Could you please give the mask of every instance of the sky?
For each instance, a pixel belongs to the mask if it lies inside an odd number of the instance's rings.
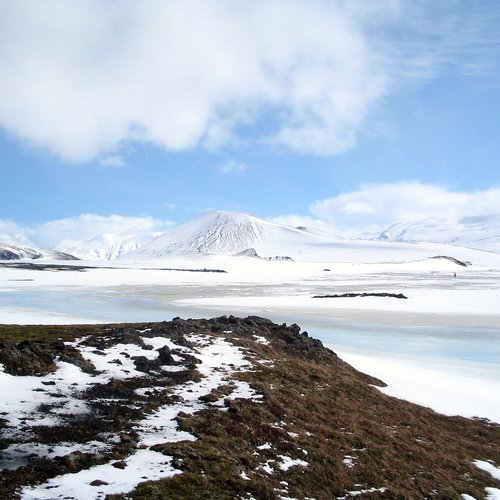
[[[312,225],[343,236],[379,231],[396,222],[409,222],[434,217],[454,221],[466,216],[500,213],[500,3],[494,0],[443,0],[439,2],[402,0],[252,0],[118,1],[112,0],[0,0],[0,239],[51,245],[66,236],[85,239],[103,232],[161,231],[211,210],[234,210],[293,225]]]

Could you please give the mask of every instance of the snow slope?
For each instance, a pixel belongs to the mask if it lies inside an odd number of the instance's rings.
[[[415,261],[438,256],[447,256],[477,264],[500,266],[500,255],[456,246],[431,243],[415,243],[384,241],[348,240],[314,234],[305,230],[266,221],[247,214],[235,212],[213,212],[194,219],[166,233],[126,257],[130,260],[138,261],[184,255],[235,255],[240,254],[251,255],[253,248],[258,256],[265,258],[288,257],[298,261],[386,263]]]
[[[235,255],[249,249],[254,248],[260,256],[268,257],[277,252],[302,244],[312,244],[322,242],[323,238],[303,230],[269,222],[244,213],[219,211],[206,214],[190,221],[164,234],[138,251],[133,255],[155,257],[173,255]]]
[[[67,253],[39,248],[35,247],[19,246],[8,243],[0,243],[0,260],[40,259],[47,258],[47,259],[66,260],[75,260],[74,256]]]
[[[400,223],[394,224],[384,231],[374,236],[373,239],[389,241],[412,242],[430,242],[450,244],[485,250],[500,253],[500,213],[483,216],[466,217],[454,223],[436,218],[430,218],[412,223]]]

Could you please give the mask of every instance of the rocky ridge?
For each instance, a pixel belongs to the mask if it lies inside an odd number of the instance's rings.
[[[486,487],[500,487],[500,483],[474,465],[474,460],[500,462],[498,443],[500,426],[486,421],[441,416],[430,410],[383,395],[375,387],[384,383],[355,370],[295,325],[279,325],[259,317],[226,317],[139,324],[44,327],[0,326],[0,381],[18,392],[5,391],[0,426],[0,497],[5,498],[251,498],[459,498],[463,493],[484,499]]]

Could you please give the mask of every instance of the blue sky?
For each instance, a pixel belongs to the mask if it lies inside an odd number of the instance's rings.
[[[291,223],[314,223],[339,233],[370,231],[396,222],[433,216],[452,218],[500,212],[500,3],[493,1],[414,2],[391,0],[369,4],[359,1],[319,1],[231,2],[227,1],[147,2],[69,2],[49,0],[42,2],[1,2],[0,13],[0,126],[0,234],[18,234],[53,220],[77,219],[83,214],[119,215],[125,228],[129,217],[142,217],[159,225],[183,222],[208,210],[236,210]]]

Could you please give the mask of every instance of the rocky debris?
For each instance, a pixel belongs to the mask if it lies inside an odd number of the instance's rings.
[[[0,247],[0,260],[17,260],[21,259],[21,255],[20,254],[10,250],[6,248],[2,249]],[[38,258],[42,257],[42,254],[38,254],[36,255],[32,255],[31,258]]]
[[[365,292],[361,293],[348,293],[329,295],[316,295],[312,298],[344,298],[365,297],[386,297],[400,299],[408,299],[408,297],[401,293],[395,294],[397,293],[379,292]]]
[[[235,256],[244,256],[248,257],[261,258],[258,254],[255,248],[251,247],[244,250],[235,254]]]
[[[0,361],[4,366],[5,372],[14,375],[35,375],[40,376],[56,371],[57,367],[55,363],[56,359],[62,361],[71,363],[79,367],[84,371],[91,373],[94,371],[94,366],[83,358],[79,350],[60,341],[46,342],[40,342],[24,341],[18,344],[11,342],[0,342]]]
[[[98,479],[96,480],[95,480],[90,483],[88,483],[92,486],[99,486],[108,485],[109,483],[103,480]]]
[[[92,458],[92,454],[88,453],[84,453],[80,451],[75,451],[67,455],[60,457],[58,456],[54,459],[59,462],[66,467],[68,471],[74,472],[90,466],[93,462]]]

